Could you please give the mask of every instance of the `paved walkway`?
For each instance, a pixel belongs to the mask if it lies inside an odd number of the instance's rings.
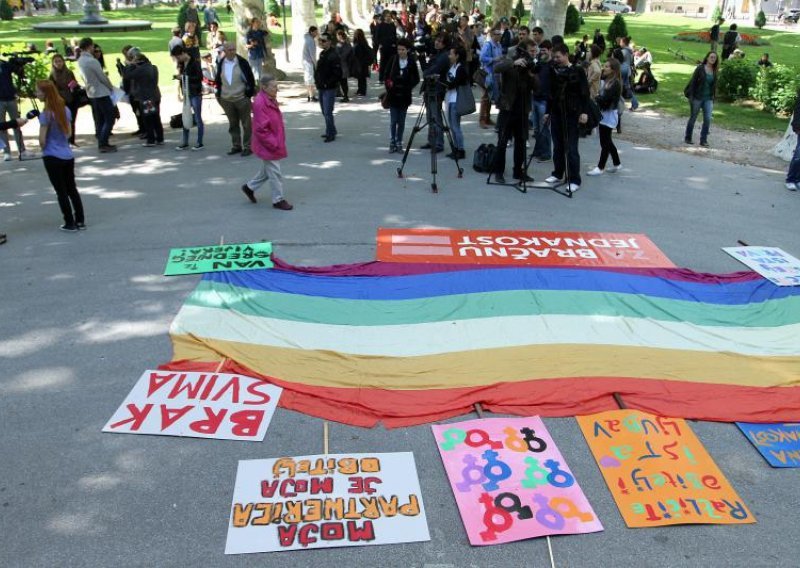
[[[143,370],[171,359],[167,327],[198,277],[161,277],[169,247],[266,239],[274,241],[277,255],[293,263],[320,265],[373,259],[377,227],[445,227],[640,232],[648,234],[676,264],[701,271],[726,272],[744,268],[719,249],[741,241],[779,247],[800,256],[800,196],[783,190],[781,174],[620,142],[623,172],[588,179],[572,200],[542,189],[523,194],[512,189],[488,185],[468,167],[461,180],[448,160],[440,159],[440,194],[430,194],[429,154],[412,152],[405,179],[396,178],[397,156],[387,154],[388,116],[373,99],[337,106],[338,140],[331,145],[322,143],[320,109],[301,98],[284,99],[290,157],[283,163],[288,198],[297,208],[289,213],[272,209],[267,198],[252,206],[238,188],[257,168],[256,158],[225,157],[229,144],[224,117],[212,101],[205,109],[208,127],[204,152],[175,152],[180,133],[171,130],[167,147],[147,149],[128,136],[130,114],[117,130],[118,154],[99,155],[83,133],[77,155],[77,177],[87,213],[88,230],[77,234],[62,233],[56,200],[40,161],[0,163],[0,229],[10,237],[0,248],[0,433],[0,566],[232,566],[289,563],[296,566],[358,564],[362,566],[548,566],[544,539],[493,547],[469,547],[429,427],[366,430],[334,424],[331,429],[331,452],[414,451],[432,535],[431,542],[388,547],[295,552],[288,556],[222,556],[237,460],[322,452],[322,421],[279,409],[263,444],[103,434],[99,431]],[[759,521],[753,526],[697,526],[642,530],[625,528],[573,419],[547,419],[546,423],[605,526],[604,533],[552,539],[557,566],[773,566],[793,564],[799,550],[795,527],[797,495],[795,471],[770,470],[732,424],[694,423],[693,428]],[[467,155],[494,134],[477,128],[475,115],[465,121]],[[593,139],[580,142],[584,170],[594,164],[600,145]],[[542,180],[551,171],[538,163],[532,174]]]

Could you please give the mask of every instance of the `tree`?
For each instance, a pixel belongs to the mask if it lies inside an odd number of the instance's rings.
[[[110,0],[101,0],[101,7],[103,11],[111,11],[112,9]]]
[[[495,0],[492,4],[492,19],[494,23],[498,22],[501,17],[509,17],[514,14],[512,14],[512,0]]]
[[[13,11],[7,0],[0,0],[0,20],[7,21],[12,20],[14,16]]]
[[[534,12],[531,18],[532,25],[539,26],[543,29],[546,37],[551,37],[554,35],[563,35],[565,24],[568,0],[539,0],[535,3]]]
[[[57,7],[57,11],[60,15],[64,15],[66,14],[68,10],[66,5],[63,0],[58,0]]]
[[[274,14],[277,16],[281,16],[282,12],[281,11],[281,7],[278,0],[269,0],[267,4],[268,6],[268,13]]]
[[[714,8],[711,18],[712,22],[715,23],[720,19],[722,18],[722,9],[721,7],[718,3]]]
[[[606,38],[610,46],[616,46],[617,38],[628,36],[627,26],[624,17],[619,13],[614,16],[614,17],[609,26]]]
[[[514,14],[520,22],[521,22],[524,16],[525,9],[524,7],[523,0],[518,0],[514,8]]]
[[[189,7],[188,2],[183,2],[179,8],[177,15],[177,25],[182,31],[185,29],[185,25],[187,18],[187,11]]]
[[[567,8],[564,30],[564,35],[574,34],[579,31],[581,23],[581,18],[577,8],[573,4],[569,4]]]
[[[762,9],[761,11],[759,11],[755,18],[754,22],[756,27],[760,29],[762,29],[766,23],[766,16]]]

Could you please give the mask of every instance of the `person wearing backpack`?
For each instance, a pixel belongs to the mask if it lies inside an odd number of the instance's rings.
[[[315,71],[315,82],[319,95],[321,111],[325,120],[325,133],[322,137],[326,143],[333,142],[337,134],[333,113],[336,95],[342,76],[342,69],[340,59],[332,44],[331,37],[327,34],[323,34],[318,37],[321,50]]]
[[[737,30],[737,24],[733,23],[723,37],[722,61],[726,61],[737,48],[741,41],[741,37]]]

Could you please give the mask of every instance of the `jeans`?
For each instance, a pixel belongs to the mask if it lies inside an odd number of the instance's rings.
[[[284,199],[283,190],[283,180],[279,162],[275,160],[262,160],[261,168],[254,178],[245,184],[252,190],[256,191],[267,181],[269,181],[272,195],[272,203],[275,204]]]
[[[631,108],[635,110],[638,108],[639,104],[634,92],[631,86],[631,70],[630,65],[626,64],[622,64],[621,69],[621,76],[622,90],[623,94],[630,93],[631,97]]]
[[[90,99],[95,125],[95,132],[98,142],[99,147],[109,146],[109,138],[115,119],[114,106],[109,96],[104,97],[94,98]]]
[[[552,175],[561,179],[568,173],[568,182],[579,185],[581,184],[580,167],[580,157],[578,147],[578,117],[568,112],[563,116],[561,109],[554,109],[550,123],[553,141],[553,156],[554,168]]]
[[[447,103],[447,113],[449,125],[453,140],[456,149],[460,150],[464,150],[464,138],[460,123],[461,118],[458,114],[457,109],[457,103]]]
[[[69,226],[85,222],[82,202],[75,183],[74,166],[74,159],[65,160],[51,156],[44,156],[43,161],[45,169],[57,195],[58,203],[62,213],[65,224]]]
[[[787,174],[786,181],[788,183],[800,184],[800,136],[798,136],[798,141],[793,154]]]
[[[546,113],[547,101],[534,99],[532,103],[532,108],[531,113],[534,130],[535,144],[533,152],[533,156],[544,160],[548,160],[552,157],[551,143],[551,134],[549,124],[544,124],[543,118]]]
[[[319,90],[319,100],[320,106],[325,122],[325,134],[327,138],[335,138],[337,131],[335,126],[333,113],[336,94],[336,88],[332,88],[328,89],[323,89]]]
[[[202,95],[197,95],[195,96],[190,96],[189,100],[193,111],[194,119],[196,121],[197,131],[197,145],[203,145],[204,128],[204,124],[202,120]],[[183,130],[182,145],[187,145],[189,138],[189,129],[185,128]]]
[[[617,149],[614,144],[612,138],[612,128],[606,126],[601,124],[599,127],[599,136],[601,148],[600,158],[598,164],[598,168],[604,171],[609,155],[611,156],[613,165],[618,166],[620,165],[620,161]]]
[[[9,101],[0,101],[0,121],[6,121],[6,114],[8,114],[8,120],[15,120],[19,117],[18,104],[15,98]],[[25,148],[21,131],[19,128],[14,128],[13,131],[18,150],[21,153],[25,151]],[[0,139],[5,144],[0,144],[5,149],[5,153],[10,154],[10,149],[8,135],[6,130],[0,130]]]
[[[442,101],[437,95],[436,103],[427,105],[428,135],[428,143],[437,150],[444,150],[444,137],[442,117]]]
[[[248,61],[252,69],[256,86],[258,87],[260,78],[262,73],[262,69],[264,62],[264,58],[252,58],[247,60]]]
[[[407,112],[407,107],[390,107],[390,143],[396,145],[401,145],[403,141],[403,136],[405,123]]]
[[[701,108],[703,112],[703,120],[700,137],[700,142],[703,143],[707,142],[712,117],[713,101],[709,99],[703,100],[693,98],[690,102],[690,107],[691,111],[690,118],[687,124],[685,134],[685,140],[691,141],[696,120]]]
[[[220,98],[219,102],[225,113],[229,123],[229,127],[228,131],[231,137],[232,148],[242,148],[246,150],[250,150],[251,143],[252,123],[252,105],[250,99],[245,96],[237,100],[227,100]]]

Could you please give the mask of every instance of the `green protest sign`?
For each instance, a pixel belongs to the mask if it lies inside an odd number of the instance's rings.
[[[166,276],[192,274],[211,272],[249,270],[267,268],[272,268],[273,264],[270,258],[272,251],[272,243],[268,242],[252,243],[217,245],[198,247],[171,249],[164,274]]]

